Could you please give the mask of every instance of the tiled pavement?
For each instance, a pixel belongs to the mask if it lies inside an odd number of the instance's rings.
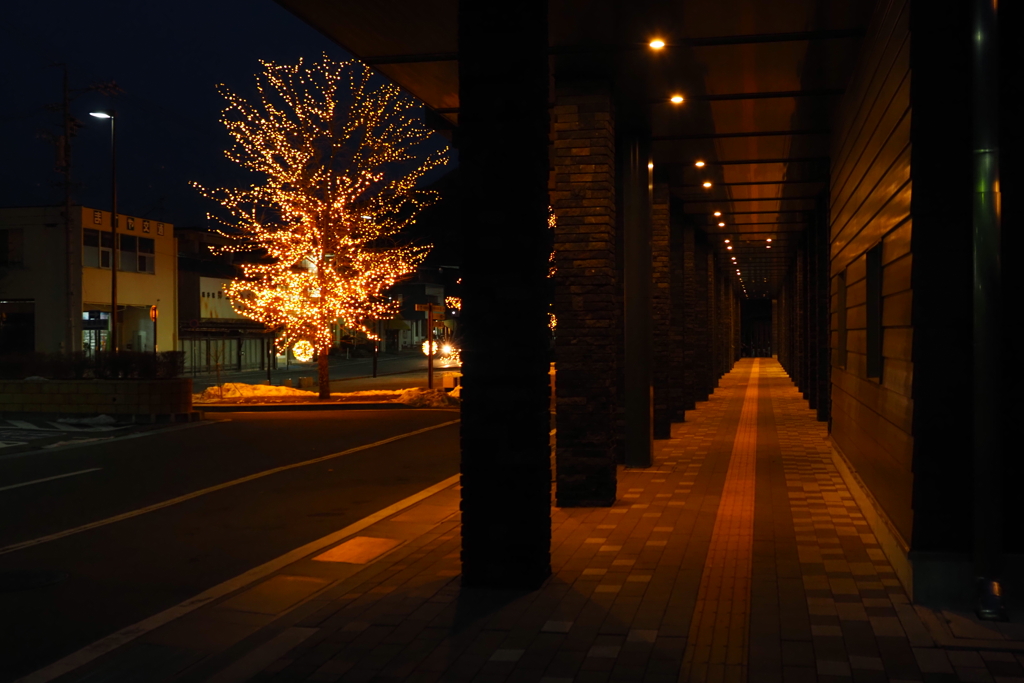
[[[580,683],[606,681],[668,682],[685,681],[881,682],[1024,681],[1024,652],[996,644],[992,649],[937,647],[933,613],[912,607],[833,462],[825,432],[774,359],[743,360],[721,382],[713,397],[673,428],[673,439],[658,442],[654,466],[647,470],[620,470],[618,502],[611,508],[553,509],[552,578],[536,593],[498,593],[460,589],[457,490],[452,487],[360,532],[362,538],[321,558],[347,561],[300,560],[262,583],[188,615],[124,648],[137,653],[144,648],[178,664],[145,675],[149,681],[439,681]],[[112,670],[126,655],[116,653],[60,681]]]

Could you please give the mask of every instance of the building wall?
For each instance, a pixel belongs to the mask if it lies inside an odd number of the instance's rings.
[[[161,351],[175,350],[177,346],[178,311],[176,302],[177,290],[177,248],[172,225],[119,214],[118,233],[153,239],[155,244],[155,266],[153,274],[118,271],[118,306],[158,306],[159,313],[158,330],[158,346]],[[82,288],[83,308],[88,309],[92,306],[110,305],[110,286],[111,276],[110,269],[82,267]],[[82,229],[110,230],[110,213],[80,206]],[[131,340],[124,336],[122,343],[124,349]],[[134,230],[129,228],[134,222]]]
[[[35,350],[45,352],[58,352],[65,346],[65,333],[68,316],[66,294],[65,228],[62,207],[21,207],[0,209],[0,229],[22,230],[24,255],[22,267],[6,268],[0,275],[0,298],[11,300],[34,300],[35,316]]]
[[[861,62],[843,100],[833,139],[829,228],[830,246],[832,367],[831,376],[832,435],[836,445],[848,459],[905,541],[912,537],[913,442],[911,284],[911,104],[909,0],[896,0],[880,6],[866,37]],[[867,252],[880,243],[882,251],[881,309],[882,370],[879,378],[868,377]],[[840,357],[839,319],[846,315],[845,358]],[[839,309],[840,281],[845,277],[845,310]]]

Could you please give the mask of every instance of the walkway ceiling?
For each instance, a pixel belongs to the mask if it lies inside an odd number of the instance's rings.
[[[657,179],[667,181],[687,217],[706,231],[721,263],[750,298],[776,295],[801,232],[822,216],[815,213],[827,185],[831,116],[846,86],[874,0],[650,0],[632,3],[612,0],[551,0],[550,23],[552,66],[556,80],[601,78],[614,84],[620,123],[628,119],[651,132]],[[440,127],[458,125],[457,0],[277,0],[283,6],[426,103]],[[657,37],[667,44],[657,52],[646,45]],[[684,104],[671,104],[671,95],[684,95]]]

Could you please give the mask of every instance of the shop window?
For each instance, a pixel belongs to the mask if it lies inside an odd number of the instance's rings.
[[[837,281],[837,304],[838,334],[837,365],[845,369],[847,365],[847,298],[846,269],[838,275]]]
[[[867,295],[866,306],[867,377],[881,379],[883,359],[882,352],[883,331],[882,320],[882,248],[880,243],[867,252],[866,267],[866,291]]]

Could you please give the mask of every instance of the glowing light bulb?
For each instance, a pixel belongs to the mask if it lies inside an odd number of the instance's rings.
[[[766,238],[768,239],[765,241],[770,242],[773,240],[771,238]]]
[[[718,225],[720,227],[724,227],[726,225],[725,222],[719,222]]]
[[[724,243],[729,244],[730,242],[730,240],[725,238]]]
[[[663,40],[659,39],[655,39],[649,42],[649,47],[654,50],[660,50],[664,48],[666,44]]]
[[[702,186],[705,188],[709,188],[713,185],[712,184],[710,181],[706,181],[702,183]]]
[[[704,161],[700,160],[699,160],[695,162],[695,166],[698,168],[702,168],[706,165]]]
[[[680,104],[684,102],[684,97],[681,95],[677,95],[670,96],[670,101],[674,104]]]
[[[722,214],[722,212],[720,211],[716,211],[712,214],[716,217],[720,217]]]

